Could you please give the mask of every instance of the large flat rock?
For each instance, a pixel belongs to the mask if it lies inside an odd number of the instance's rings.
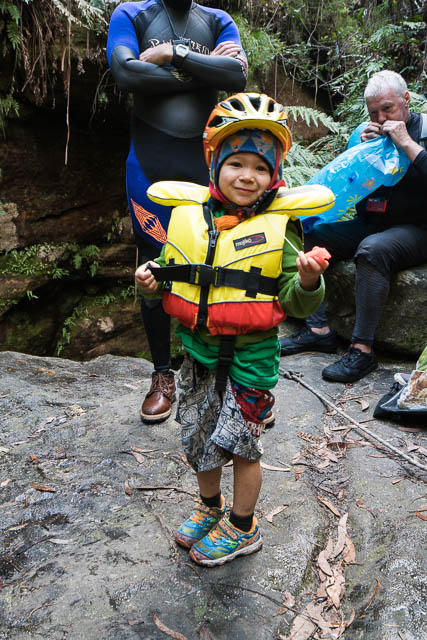
[[[264,539],[262,552],[215,569],[203,569],[193,564],[185,551],[174,546],[173,533],[191,509],[197,481],[181,455],[178,424],[172,419],[158,426],[145,427],[139,420],[139,407],[150,381],[151,365],[142,359],[106,356],[84,363],[5,352],[0,353],[0,528],[3,536],[0,551],[0,640],[23,640],[28,638],[88,640],[164,639],[161,623],[188,639],[238,640],[288,638],[295,613],[314,601],[320,580],[315,561],[330,535],[335,541],[339,517],[348,512],[347,532],[355,546],[357,564],[341,565],[348,586],[337,611],[348,621],[354,608],[356,618],[343,635],[349,639],[373,638],[386,640],[400,637],[419,640],[426,631],[422,615],[423,589],[422,546],[427,524],[414,513],[426,503],[422,472],[353,431],[346,436],[353,444],[331,444],[331,439],[342,439],[346,420],[326,410],[319,398],[293,379],[281,379],[276,389],[276,426],[263,436],[264,450],[264,480],[257,511]],[[319,353],[282,358],[282,370],[302,372],[304,380],[359,420],[369,419],[378,398],[387,390],[395,364],[389,364],[358,383],[346,386],[322,382],[319,371],[335,357]],[[425,431],[402,431],[388,422],[368,421],[365,426],[424,463],[426,459],[418,450],[425,441]],[[337,461],[322,465],[318,444],[327,430],[328,450],[335,453]],[[223,491],[230,502],[232,495],[232,468],[224,468]],[[280,608],[288,592],[296,598],[292,611]],[[328,500],[340,515],[335,515],[319,498]],[[361,395],[370,404],[367,410],[360,403]],[[379,582],[378,593],[366,610]],[[287,504],[276,516],[272,511]]]

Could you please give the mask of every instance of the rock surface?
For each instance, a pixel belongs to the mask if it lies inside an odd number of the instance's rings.
[[[398,272],[392,280],[388,300],[375,335],[375,347],[388,351],[417,358],[427,344],[427,330],[426,326],[427,308],[427,265],[422,265],[411,269]],[[355,320],[354,290],[355,280],[355,265],[351,262],[341,262],[332,266],[324,275],[327,283],[325,302],[331,325],[341,337],[350,340]]]
[[[181,454],[178,424],[172,419],[158,426],[142,426],[137,412],[149,384],[151,365],[144,360],[106,355],[84,363],[55,358],[42,358],[10,352],[0,353],[0,531],[0,639],[128,640],[139,638],[159,640],[167,635],[162,624],[179,634],[171,637],[209,640],[290,638],[296,612],[325,607],[348,623],[354,608],[355,619],[340,637],[336,627],[310,637],[356,640],[422,640],[427,632],[422,610],[426,600],[423,545],[426,529],[425,474],[372,439],[349,429],[349,421],[323,406],[318,397],[293,379],[281,379],[276,389],[276,426],[263,435],[264,450],[264,479],[257,511],[265,542],[261,552],[215,569],[202,569],[189,561],[187,553],[173,544],[174,530],[189,513],[196,488],[194,475]],[[386,363],[364,380],[345,386],[322,381],[320,370],[335,359],[335,355],[305,354],[282,358],[281,368],[302,373],[303,379],[370,430],[426,465],[425,429],[402,430],[395,424],[369,419],[377,400],[389,388],[393,370],[409,370],[413,363]],[[345,579],[346,592],[335,588],[316,598],[314,594],[332,578],[319,570],[319,553],[327,547],[329,535],[335,546],[334,575]],[[230,502],[232,495],[232,468],[224,468],[223,491]],[[346,531],[356,550],[352,560],[351,545],[338,535],[348,514]],[[282,606],[285,601],[293,608],[288,611]]]

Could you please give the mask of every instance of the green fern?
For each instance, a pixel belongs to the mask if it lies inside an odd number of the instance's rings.
[[[331,132],[340,133],[342,129],[342,125],[326,114],[313,108],[298,105],[296,106],[289,106],[285,107],[287,114],[295,120],[302,119],[309,127],[312,123],[315,126],[323,125],[328,128]]]
[[[12,94],[8,94],[7,96],[3,97],[0,96],[0,129],[4,136],[5,132],[5,126],[6,118],[13,112],[15,116],[19,116],[19,106],[15,99],[13,98]]]

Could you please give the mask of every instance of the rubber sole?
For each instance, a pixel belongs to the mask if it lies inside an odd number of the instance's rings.
[[[162,422],[168,418],[171,414],[172,410],[172,406],[176,400],[176,395],[171,400],[171,408],[167,411],[160,414],[152,415],[143,413],[141,407],[140,415],[141,419],[144,423],[148,423],[152,424]]]
[[[318,352],[323,353],[337,353],[337,347],[322,347],[318,346],[318,347],[311,346],[311,347],[307,346],[307,347],[300,348],[296,347],[295,349],[289,349],[285,350],[281,349],[281,357],[289,355],[294,355],[300,353]]]
[[[378,368],[378,363],[371,366],[364,371],[362,375],[346,377],[344,376],[340,377],[340,376],[329,375],[329,374],[322,371],[322,378],[328,381],[346,383],[355,382],[363,378],[370,373],[374,371]]]
[[[202,558],[198,558],[195,553],[193,547],[190,551],[190,558],[198,565],[207,567],[220,566],[232,561],[237,557],[242,555],[249,555],[258,551],[262,548],[263,544],[262,536],[258,540],[252,544],[242,548],[229,555],[222,558],[214,559]]]

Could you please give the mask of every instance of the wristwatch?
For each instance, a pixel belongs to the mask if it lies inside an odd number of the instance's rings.
[[[172,63],[177,69],[181,69],[184,60],[190,51],[190,40],[176,40],[172,42],[173,46],[173,52]]]

